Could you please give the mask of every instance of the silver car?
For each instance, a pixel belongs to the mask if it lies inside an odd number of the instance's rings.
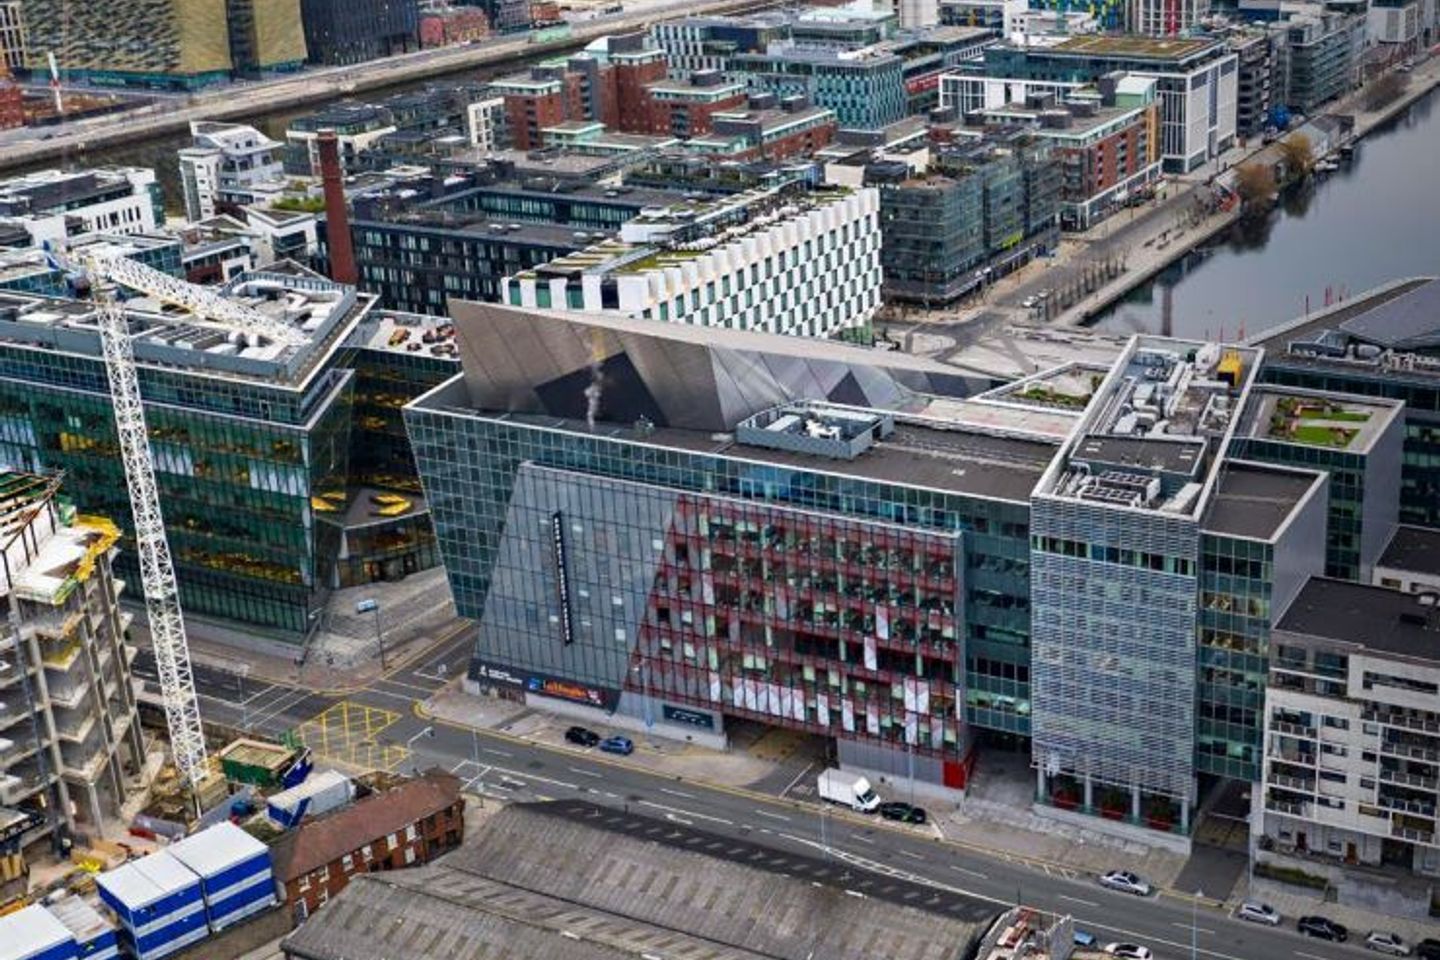
[[[1365,948],[1394,956],[1405,957],[1410,955],[1411,949],[1399,936],[1393,933],[1377,931],[1371,931],[1367,936],[1365,942]]]
[[[1111,889],[1140,896],[1149,896],[1152,891],[1150,884],[1138,875],[1130,871],[1114,870],[1101,875],[1098,879],[1101,885]]]
[[[1238,919],[1274,926],[1281,922],[1281,915],[1269,905],[1256,901],[1246,901],[1241,904],[1236,913]]]

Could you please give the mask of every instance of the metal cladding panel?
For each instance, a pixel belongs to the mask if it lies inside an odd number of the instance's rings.
[[[255,48],[259,66],[263,69],[274,66],[303,62],[308,56],[301,19],[300,0],[254,0],[254,22]]]
[[[241,875],[269,867],[269,849],[260,841],[232,823],[223,822],[192,835],[168,847],[168,852],[203,880],[219,880],[239,869]]]
[[[1055,538],[1086,545],[1087,556],[1067,556],[1035,548],[1031,561],[1032,643],[1032,755],[1036,764],[1054,773],[1063,772],[1121,786],[1136,786],[1175,798],[1189,798],[1193,784],[1199,539],[1196,523],[1183,518],[1040,497],[1032,504],[1031,542]],[[1189,562],[1189,575],[1091,558],[1107,547]]]
[[[209,926],[214,931],[218,931],[266,909],[275,904],[276,900],[273,877],[266,875],[261,882],[212,904],[209,913]]]
[[[132,949],[138,960],[154,960],[172,954],[189,945],[207,937],[210,933],[205,912],[201,910],[184,916],[172,923],[135,936]]]

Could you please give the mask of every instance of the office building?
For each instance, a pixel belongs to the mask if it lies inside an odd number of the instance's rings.
[[[854,51],[869,47],[893,38],[901,26],[895,5],[882,3],[870,5],[813,6],[800,9],[787,17],[790,29],[790,40],[795,46],[836,51]]]
[[[1001,278],[1058,243],[1060,170],[1047,146],[1026,134],[1013,132],[983,141],[951,145],[934,151],[928,173],[916,175],[907,164],[898,161],[880,162],[865,168],[866,182],[878,188],[881,198],[882,259],[887,298],[930,303],[945,303]]]
[[[699,71],[724,71],[728,69],[730,58],[739,53],[763,52],[773,43],[791,38],[791,29],[788,19],[781,17],[685,17],[677,19],[660,21],[650,26],[650,37],[665,53],[670,77],[684,79]]]
[[[233,73],[238,78],[255,79],[300,70],[308,58],[301,14],[301,0],[225,0],[230,52]]]
[[[686,153],[716,160],[745,162],[762,161],[774,163],[810,157],[822,150],[835,138],[838,129],[833,111],[806,103],[803,98],[789,98],[777,106],[767,106],[776,102],[772,94],[763,94],[749,99],[747,109],[711,114],[711,132],[687,140],[682,147]]]
[[[281,346],[262,338],[249,344],[228,329],[139,297],[126,303],[140,331],[134,344],[168,535],[186,614],[238,622],[296,642],[311,628],[315,591],[336,548],[331,529],[315,522],[318,501],[348,504],[347,477],[354,375],[338,363],[344,339],[371,306],[370,299],[291,265],[248,274],[220,289],[223,295],[304,333],[299,346]],[[0,385],[4,429],[0,463],[12,469],[62,471],[84,482],[85,509],[114,517],[124,531],[130,530],[128,493],[114,435],[114,424],[93,303],[0,293],[8,319],[0,321],[0,356],[10,373]],[[130,582],[140,582],[127,534],[116,567]]]
[[[1032,606],[1032,753],[1039,797],[1062,808],[1079,803],[1103,816],[1187,834],[1204,720],[1228,725],[1235,740],[1253,732],[1259,693],[1235,682],[1234,700],[1214,703],[1199,688],[1202,681],[1233,683],[1239,676],[1221,674],[1206,650],[1263,660],[1267,615],[1284,607],[1306,577],[1306,550],[1323,557],[1324,503],[1317,474],[1297,473],[1286,483],[1222,460],[1256,377],[1259,351],[1137,336],[1095,391],[1080,423],[1035,489],[1030,517],[1030,598]],[[1222,620],[1223,632],[1203,625],[1202,610],[1238,610],[1257,622],[1251,636]],[[1239,569],[1243,576],[1207,584],[1211,576]]]
[[[23,15],[22,0],[0,0],[0,64],[4,65],[7,73],[11,75],[26,68],[26,40]]]
[[[1128,32],[1155,37],[1174,37],[1186,35],[1209,17],[1211,6],[1210,0],[1127,0],[1126,25]]]
[[[893,52],[877,50],[847,51],[796,46],[772,47],[768,52],[738,54],[732,57],[728,68],[731,76],[746,83],[751,91],[773,93],[779,97],[804,96],[813,104],[833,110],[841,128],[877,129],[906,117],[908,102],[904,75],[905,61]]]
[[[1440,592],[1440,531],[1407,525],[1399,525],[1373,569],[1371,582],[1376,585],[1409,593]]]
[[[131,794],[140,790],[145,757],[130,669],[132,650],[124,643],[130,616],[120,612],[119,595],[123,586],[110,565],[121,533],[104,517],[78,514],[66,497],[89,492],[81,482],[67,484],[62,498],[60,478],[8,471],[0,473],[0,533],[5,561],[0,579],[12,625],[0,649],[0,803],[19,814],[24,825],[15,848],[21,850],[57,829],[66,834],[98,835],[116,817]]]
[[[311,63],[331,65],[355,64],[417,49],[420,43],[417,0],[300,0],[305,41]]]
[[[164,233],[149,234],[85,234],[69,242],[69,249],[75,256],[124,257],[177,277],[184,276],[182,242],[175,237]],[[0,289],[62,297],[71,295],[73,279],[43,249],[26,247],[0,251]]]
[[[1288,68],[1286,105],[1296,112],[1311,115],[1321,105],[1352,90],[1358,85],[1366,40],[1366,21],[1362,15],[1323,11],[1302,13],[1290,18],[1277,28],[1284,31]]]
[[[19,175],[0,181],[0,228],[28,238],[28,245],[60,244],[85,233],[151,233],[165,220],[161,189],[152,169],[131,167],[106,167],[89,170],[62,171],[54,169]]]
[[[1085,230],[1122,208],[1131,198],[1142,194],[1160,179],[1162,166],[1157,139],[1159,108],[1155,79],[1125,74],[1102,77],[1095,88],[1074,88],[1058,99],[1049,93],[1035,95],[1027,102],[982,110],[981,116],[986,125],[1020,126],[1050,145],[1061,174],[1061,223],[1067,229]]]
[[[1020,95],[1010,84],[1020,81],[1054,84],[1093,84],[1106,74],[1119,71],[1155,79],[1160,108],[1159,140],[1161,157],[1168,172],[1186,172],[1215,157],[1234,144],[1236,129],[1236,79],[1238,58],[1219,39],[1197,38],[1162,40],[1136,36],[1095,35],[1069,38],[1053,45],[1029,46],[1002,44],[986,48],[983,71],[952,73],[941,80],[941,107],[957,104],[962,110],[1002,106]]]
[[[1395,529],[1398,513],[1403,434],[1403,406],[1399,402],[1277,387],[1257,387],[1233,444],[1231,454],[1240,458],[1325,471],[1330,481],[1325,576],[1370,583],[1374,567]]]
[[[677,203],[666,208],[645,211],[620,227],[620,241],[591,246],[506,280],[504,301],[515,306],[558,310],[615,311],[631,318],[812,337],[831,337],[865,330],[880,301],[880,241],[878,197],[874,190],[841,188],[808,189],[802,182],[737,194]]]
[[[1266,382],[1284,386],[1403,401],[1404,428],[1398,522],[1440,529],[1440,346],[1440,311],[1440,281],[1426,278],[1396,282],[1347,300],[1342,306],[1299,319],[1253,339],[1268,355],[1261,376]]]
[[[1266,696],[1265,766],[1262,785],[1263,813],[1255,825],[1264,840],[1259,858],[1289,865],[1301,857],[1306,873],[1335,873],[1353,865],[1440,877],[1440,833],[1437,829],[1437,807],[1440,803],[1440,618],[1433,595],[1414,595],[1379,587],[1317,578],[1310,580],[1273,632],[1269,687]]]
[[[1016,29],[1016,19],[1024,14],[1029,8],[1027,0],[940,0],[938,7],[938,18],[941,25],[985,28],[998,38],[1008,38]]]
[[[177,151],[187,220],[207,219],[219,213],[239,213],[241,208],[283,189],[285,176],[280,153],[282,145],[247,125],[204,121],[191,121],[192,146]]]

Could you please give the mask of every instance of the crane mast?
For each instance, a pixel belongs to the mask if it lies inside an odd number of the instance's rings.
[[[173,756],[183,781],[194,787],[206,774],[206,749],[173,563],[164,526],[126,311],[107,278],[97,276],[96,296],[102,348],[128,490],[147,615]]]

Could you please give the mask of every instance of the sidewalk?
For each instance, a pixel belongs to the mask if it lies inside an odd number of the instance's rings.
[[[1348,927],[1351,944],[1362,944],[1366,934],[1373,930],[1397,933],[1411,946],[1420,939],[1437,937],[1440,921],[1427,921],[1381,915],[1361,908],[1326,902],[1318,895],[1310,895],[1301,888],[1256,877],[1246,898],[1266,902],[1282,915],[1282,925],[1292,926],[1298,917],[1319,914]]]

